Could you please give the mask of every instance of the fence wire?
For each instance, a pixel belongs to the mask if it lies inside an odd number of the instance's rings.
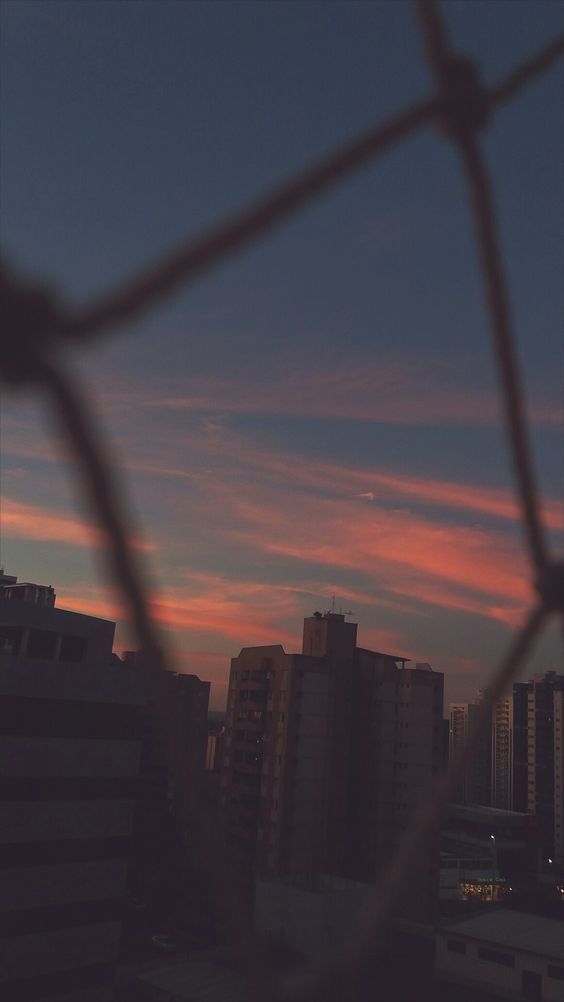
[[[364,922],[350,945],[331,961],[313,964],[298,976],[281,978],[268,965],[249,927],[233,875],[229,871],[202,799],[186,787],[179,804],[182,828],[191,832],[197,862],[206,872],[210,891],[247,979],[251,998],[293,1002],[320,1002],[350,999],[390,914],[399,888],[406,883],[418,861],[421,845],[438,827],[442,811],[455,788],[490,717],[492,706],[516,673],[550,614],[564,614],[564,564],[548,552],[541,522],[507,290],[500,251],[492,189],[478,137],[496,109],[511,100],[564,54],[564,36],[554,39],[492,87],[483,86],[473,61],[451,50],[437,0],[413,0],[435,84],[435,95],[407,108],[344,145],[221,224],[181,246],[92,303],[76,311],[51,291],[2,267],[1,280],[4,319],[0,347],[0,364],[4,381],[13,388],[31,384],[46,395],[74,454],[78,478],[93,518],[105,534],[108,572],[122,593],[140,645],[146,654],[146,682],[157,709],[166,748],[164,700],[158,678],[173,666],[151,615],[143,578],[125,528],[132,523],[123,492],[108,461],[109,449],[97,428],[84,390],[66,373],[62,357],[65,345],[99,337],[145,314],[167,296],[285,221],[288,217],[418,129],[435,125],[456,147],[467,183],[484,285],[485,300],[518,501],[537,601],[491,678],[468,739],[437,786],[433,798],[419,810],[393,858]]]

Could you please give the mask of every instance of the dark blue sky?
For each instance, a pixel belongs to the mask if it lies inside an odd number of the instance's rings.
[[[454,151],[428,129],[411,138],[263,240],[113,339],[86,350],[76,362],[96,395],[136,495],[140,520],[158,545],[154,574],[187,605],[194,601],[194,581],[212,575],[218,603],[223,580],[243,599],[246,586],[277,584],[307,596],[322,588],[367,593],[367,607],[357,609],[360,627],[383,633],[456,673],[455,656],[472,663],[475,679],[506,640],[496,616],[443,608],[439,598],[411,621],[370,605],[369,596],[385,594],[390,555],[374,549],[381,571],[320,556],[304,529],[301,558],[279,554],[285,519],[271,524],[277,555],[265,538],[264,510],[279,504],[299,518],[303,496],[329,499],[320,463],[339,471],[383,471],[407,478],[506,492],[510,485],[504,440],[497,421],[494,377],[465,188]],[[348,3],[14,2],[4,0],[2,15],[2,244],[18,266],[49,279],[76,301],[89,297],[369,125],[428,93],[431,85],[412,8],[401,2]],[[484,139],[493,177],[518,342],[534,421],[533,437],[543,492],[554,502],[561,492],[559,408],[562,404],[562,66],[558,66],[495,115]],[[447,3],[444,7],[454,45],[474,57],[491,83],[563,28],[560,3],[498,2]],[[37,442],[37,409],[21,400],[6,408],[5,492],[14,504],[28,503],[51,512],[77,512],[71,479]],[[91,580],[90,559],[79,546],[33,545],[16,536],[5,548],[14,573],[47,574],[66,594]],[[430,525],[503,534],[503,544],[521,550],[515,524],[501,526],[482,508],[478,517],[433,498],[406,501],[405,485],[383,503],[385,510],[425,518]],[[236,653],[234,635],[193,619],[178,644],[180,652]],[[264,626],[299,633],[295,620],[312,611],[304,597]],[[367,518],[366,507],[320,518],[320,531],[340,531]],[[274,489],[273,457],[290,457],[302,480]],[[218,508],[193,488],[194,471],[210,469]],[[248,457],[244,499],[233,487]],[[476,619],[485,632],[486,655],[476,647]],[[477,581],[459,584],[478,601]],[[436,642],[437,630],[451,638],[444,648]],[[302,482],[306,471],[315,470],[316,484]],[[248,492],[255,485],[257,514]]]

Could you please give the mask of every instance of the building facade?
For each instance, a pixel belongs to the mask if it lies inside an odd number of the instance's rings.
[[[544,862],[555,857],[557,831],[562,832],[562,693],[564,689],[564,676],[552,671],[538,674],[526,684],[527,704],[527,810],[537,818],[541,840]]]
[[[492,711],[491,757],[491,806],[501,810],[511,810],[513,805],[513,695],[501,696],[494,704]]]
[[[564,686],[560,686],[554,693],[554,824],[554,857],[556,862],[562,866],[564,865]]]
[[[564,979],[564,943],[561,921],[504,909],[481,913],[440,928],[436,934],[436,972],[439,979],[458,984],[469,993],[475,991],[477,999],[485,992],[487,997],[540,1000],[546,1002],[561,1002]]]
[[[113,970],[118,950],[141,747],[142,691],[138,672],[112,661],[113,623],[57,608],[53,588],[4,579],[0,586],[0,697],[3,711],[0,738],[0,801],[1,881],[0,988],[3,999],[71,999],[75,1002],[105,1002],[112,997]]]
[[[326,873],[377,883],[419,802],[431,792],[442,766],[442,710],[443,676],[423,664],[407,670],[406,659],[361,649],[356,644],[357,626],[336,613],[317,614],[305,620],[301,654],[286,654],[280,645],[243,649],[231,666],[220,792],[220,801],[230,852],[247,873],[267,878],[287,874]],[[423,893],[411,894],[410,906],[414,918],[428,919],[436,891],[436,847],[428,847],[425,860]]]
[[[488,728],[480,737],[473,752],[471,761],[467,766],[453,798],[458,803],[467,804],[490,805],[492,790],[492,758],[491,733]],[[472,703],[449,703],[449,759],[451,759],[466,742],[479,708],[483,693],[479,692],[477,701]]]

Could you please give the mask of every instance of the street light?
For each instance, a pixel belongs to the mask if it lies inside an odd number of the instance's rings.
[[[493,878],[495,879],[497,875],[497,849],[496,838],[494,834],[490,834],[490,838],[493,842]],[[492,889],[492,898],[493,896],[493,887]]]

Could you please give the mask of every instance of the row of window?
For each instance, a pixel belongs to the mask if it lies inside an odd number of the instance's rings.
[[[235,784],[240,784],[256,788],[260,786],[260,775],[252,773],[241,772],[237,770],[233,770],[232,777],[232,782]]]
[[[264,715],[263,711],[259,710],[240,710],[237,715],[237,721],[252,720],[259,721],[264,719]]]
[[[259,745],[263,742],[263,736],[260,732],[254,731],[246,731],[241,729],[235,730],[235,740],[239,742],[245,741],[250,744]]]
[[[265,681],[272,675],[263,670],[243,670],[240,675],[240,681]],[[232,681],[237,681],[238,677],[238,673],[236,671],[231,674]]]
[[[486,947],[478,947],[478,957],[482,960],[511,968],[515,968],[515,956],[512,954]],[[466,943],[462,941],[454,939],[447,939],[447,951],[464,955],[466,954]],[[559,980],[564,980],[564,967],[549,964],[547,967],[547,975],[552,978]]]
[[[22,640],[24,636],[24,628],[17,626],[3,626],[0,630],[0,651],[5,654],[12,655],[19,655],[32,659],[52,660],[56,659],[60,662],[78,662],[82,661],[86,652],[87,642],[86,638],[78,636],[62,635],[52,630],[30,629],[27,636],[27,641],[22,650]],[[60,639],[60,644],[57,657],[57,647]]]
[[[259,703],[265,703],[267,698],[267,693],[263,690],[239,690],[239,698],[240,702],[251,701]]]
[[[232,757],[234,762],[245,762],[249,764],[258,764],[262,763],[262,759],[263,757],[262,752],[244,752],[240,750],[235,750]]]

